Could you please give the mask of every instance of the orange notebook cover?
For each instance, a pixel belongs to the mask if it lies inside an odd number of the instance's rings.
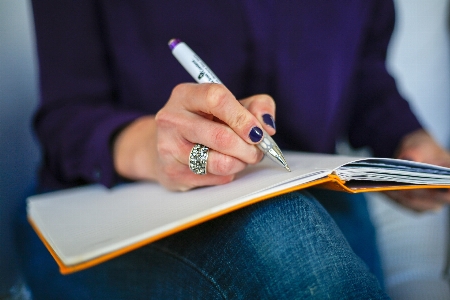
[[[93,185],[32,196],[27,199],[28,220],[59,265],[61,273],[67,274],[91,267],[182,230],[235,210],[281,194],[314,186],[353,193],[399,189],[434,188],[450,188],[450,169],[436,166],[400,160],[352,157],[294,152],[289,152],[284,154],[292,171],[288,172],[266,159],[258,165],[251,166],[239,174],[233,182],[225,185],[200,188],[185,192],[171,192],[152,182],[140,182],[122,185],[109,189],[99,185]]]

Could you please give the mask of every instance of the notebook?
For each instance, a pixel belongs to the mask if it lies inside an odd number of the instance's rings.
[[[450,188],[450,169],[437,166],[396,159],[366,158],[295,152],[286,152],[285,157],[292,171],[288,172],[267,159],[256,165],[250,166],[240,173],[233,182],[223,185],[199,188],[185,192],[170,192],[154,182],[137,182],[120,185],[110,189],[100,185],[90,185],[32,196],[27,199],[27,212],[29,221],[60,267],[61,273],[66,274],[81,270],[96,265],[179,231],[257,202],[285,193],[311,187],[326,188],[353,193],[375,191],[426,188]]]

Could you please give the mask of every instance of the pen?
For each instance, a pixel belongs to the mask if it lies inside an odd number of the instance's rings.
[[[194,79],[199,83],[216,83],[223,84],[212,71],[187,44],[178,39],[171,39],[168,44],[172,52],[172,53],[179,62]],[[280,149],[273,139],[263,130],[263,137],[261,142],[257,146],[265,155],[275,162],[289,171],[291,171]]]

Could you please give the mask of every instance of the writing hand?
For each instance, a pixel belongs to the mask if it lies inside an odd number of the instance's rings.
[[[223,184],[232,181],[237,173],[242,170],[249,164],[254,164],[260,161],[263,156],[262,152],[253,145],[260,141],[260,129],[264,128],[269,134],[274,134],[276,129],[264,123],[263,115],[273,116],[275,111],[274,101],[268,95],[256,95],[238,102],[230,91],[220,84],[194,84],[184,83],[174,88],[170,97],[165,106],[154,116],[143,117],[132,123],[119,133],[114,143],[114,163],[116,170],[120,175],[133,180],[155,180],[171,190],[186,190],[202,186]],[[210,148],[207,163],[207,175],[200,175],[195,174],[188,168],[190,151],[197,142]]]

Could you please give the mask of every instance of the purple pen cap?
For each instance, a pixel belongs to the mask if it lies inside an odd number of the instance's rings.
[[[172,50],[182,41],[180,39],[175,38],[171,39],[168,43],[168,45],[171,51]]]

